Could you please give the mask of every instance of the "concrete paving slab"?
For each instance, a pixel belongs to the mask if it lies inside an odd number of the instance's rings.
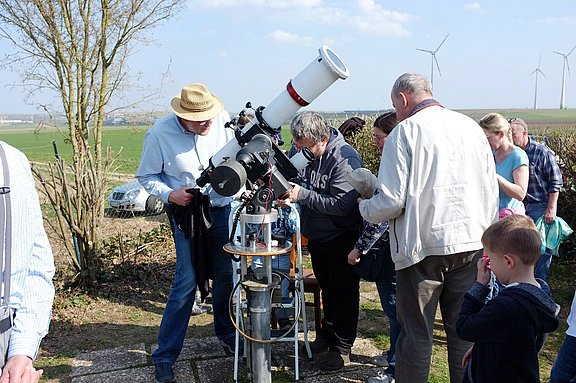
[[[197,361],[196,363],[198,371],[199,381],[202,383],[232,383],[233,379],[234,367],[233,363],[234,359],[233,357],[227,357],[227,358],[207,360]],[[243,365],[243,363],[240,363],[239,377],[246,378],[247,371]]]
[[[185,338],[182,351],[178,359],[178,361],[194,359],[219,358],[225,357],[226,355],[217,337],[213,336],[214,337],[192,338]],[[158,348],[158,344],[151,345],[151,354]]]
[[[147,383],[153,381],[154,368],[143,343],[133,346],[116,348],[80,354],[73,362],[72,383]],[[216,336],[204,338],[187,338],[180,357],[174,367],[179,383],[210,383],[233,382],[233,357],[226,356]],[[365,382],[369,377],[377,375],[382,369],[372,364],[372,357],[382,352],[374,346],[371,340],[358,336],[352,351],[351,364],[340,371],[331,373],[320,371],[327,353],[318,354],[311,360],[301,353],[299,361],[300,382],[311,383],[338,382]],[[279,342],[272,345],[272,378],[295,379],[295,355],[293,342]],[[248,381],[249,368],[243,358],[239,363],[239,381]],[[316,336],[312,331],[309,335],[312,341]],[[302,339],[298,346],[305,344]],[[150,348],[154,350],[158,347],[154,345]]]
[[[154,381],[154,366],[144,366],[146,367],[132,368],[91,375],[86,375],[73,378],[71,383],[149,383]],[[177,362],[174,366],[174,371],[178,382],[195,383],[197,382],[194,376],[193,369],[190,362]]]
[[[72,362],[72,370],[70,376],[73,377],[81,375],[93,374],[113,370],[118,370],[147,364],[147,355],[144,343],[128,346],[122,346],[110,349],[88,352],[79,354]]]

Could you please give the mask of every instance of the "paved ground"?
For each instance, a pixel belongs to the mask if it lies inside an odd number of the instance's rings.
[[[80,354],[74,359],[71,375],[72,383],[154,383],[154,369],[150,355],[156,346],[142,343]],[[187,338],[183,351],[175,366],[178,383],[212,383],[233,382],[233,357],[226,356],[215,337],[206,338]],[[380,353],[370,340],[358,338],[352,351],[351,364],[339,372],[331,373],[319,371],[325,355],[319,355],[310,362],[306,356],[300,356],[300,381],[313,383],[326,382],[364,382],[371,376],[376,375],[382,369],[370,363],[371,357]],[[294,341],[274,343],[272,347],[272,380],[282,382],[295,381],[294,360]],[[238,382],[249,382],[249,370],[243,361]],[[315,339],[314,331],[309,331],[309,338]],[[303,344],[301,333],[299,345]]]

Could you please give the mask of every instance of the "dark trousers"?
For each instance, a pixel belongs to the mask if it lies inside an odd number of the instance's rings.
[[[477,271],[476,264],[484,251],[479,250],[442,256],[428,256],[418,263],[405,269],[397,270],[397,316],[401,326],[401,331],[396,346],[396,361],[395,378],[397,383],[426,383],[428,380],[432,351],[436,310],[439,304],[447,342],[450,383],[462,382],[464,373],[461,363],[463,356],[472,344],[461,339],[457,335],[455,326],[464,296],[474,282]]]
[[[358,232],[350,232],[341,235],[328,242],[320,242],[316,240],[309,240],[308,247],[311,257],[314,273],[322,290],[323,314],[323,329],[320,335],[329,342],[331,350],[338,351],[342,354],[349,354],[356,337],[359,309],[359,278],[348,263],[347,256],[354,246],[359,234]]]

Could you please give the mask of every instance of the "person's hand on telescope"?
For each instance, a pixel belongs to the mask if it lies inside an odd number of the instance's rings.
[[[292,187],[292,188],[289,193],[287,199],[291,202],[297,202],[298,200],[298,195],[300,188],[301,187],[297,184],[290,183]]]
[[[168,201],[170,203],[171,203],[182,206],[186,206],[191,203],[193,199],[193,195],[187,192],[187,190],[192,189],[192,187],[186,186],[185,187],[172,191],[169,196]]]

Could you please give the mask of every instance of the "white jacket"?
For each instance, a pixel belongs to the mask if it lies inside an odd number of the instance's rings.
[[[360,213],[368,222],[378,223],[384,220],[390,220],[390,241],[392,257],[397,271],[411,266],[432,255],[446,255],[482,249],[481,237],[485,229],[498,219],[498,189],[494,159],[484,132],[475,121],[465,115],[437,106],[431,106],[421,110],[400,123],[391,133],[383,149],[378,178],[381,184],[376,195],[370,199],[360,202]]]

